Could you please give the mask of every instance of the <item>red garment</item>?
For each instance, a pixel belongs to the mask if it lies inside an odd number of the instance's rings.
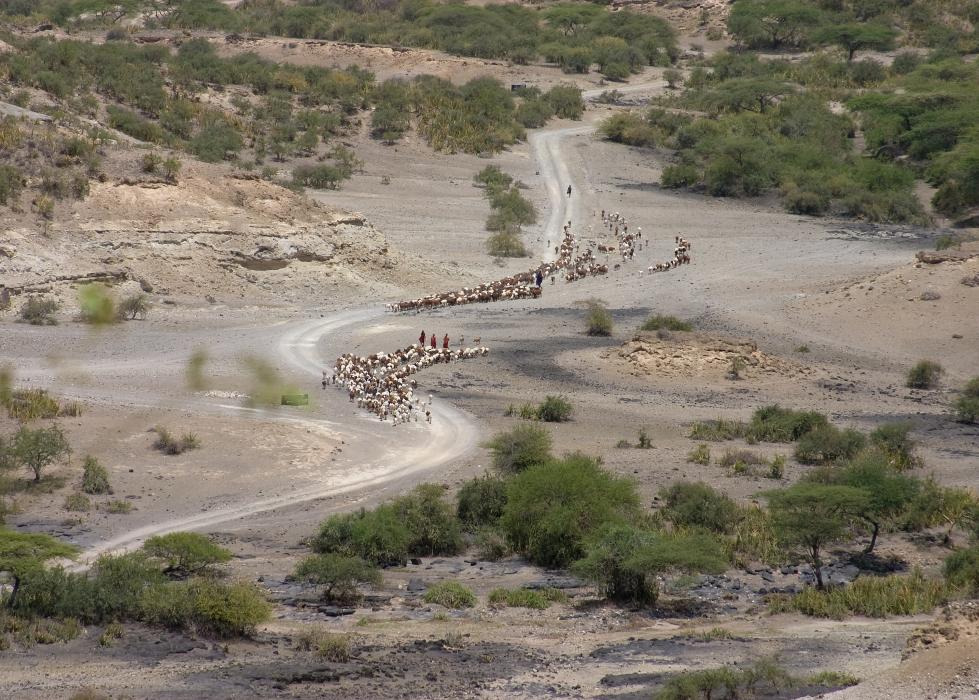
[[[423,346],[424,346],[426,337],[426,335],[424,331],[422,331],[419,337],[419,344]]]
[[[432,349],[437,349],[437,343],[436,336],[432,333],[430,340],[430,344]]]
[[[443,349],[449,349],[449,345],[450,341],[449,336],[446,334],[443,338]]]

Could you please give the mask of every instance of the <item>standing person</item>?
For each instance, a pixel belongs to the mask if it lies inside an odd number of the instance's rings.
[[[432,333],[430,337],[430,347],[433,349],[437,349],[437,343],[436,334]]]
[[[449,347],[450,339],[448,334],[445,334],[443,338],[443,349],[449,349]]]
[[[567,195],[570,199],[572,192],[572,186],[570,185],[568,185],[567,190]]]
[[[540,269],[538,269],[535,276],[535,282],[537,287],[540,288],[542,284],[543,279],[543,275]]]
[[[422,330],[419,337],[419,344],[423,349],[425,345],[426,335],[426,334],[424,330]]]

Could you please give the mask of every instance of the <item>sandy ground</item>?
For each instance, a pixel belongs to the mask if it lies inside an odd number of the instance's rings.
[[[662,673],[777,654],[792,671],[847,670],[867,680],[842,697],[964,697],[977,692],[973,637],[900,661],[909,634],[932,618],[835,622],[761,613],[756,574],[734,571],[747,590],[728,601],[699,590],[706,607],[652,617],[585,602],[540,613],[486,608],[441,616],[407,592],[411,579],[461,578],[483,595],[495,586],[541,579],[550,575],[516,561],[475,566],[459,559],[429,561],[387,574],[380,599],[338,619],[296,603],[283,578],[305,550],[300,544],[326,513],[374,503],[424,479],[457,485],[487,464],[479,439],[520,420],[502,416],[507,405],[565,393],[576,405],[575,421],[553,427],[557,449],[601,454],[608,468],[636,479],[646,502],[676,478],[701,478],[746,501],[774,485],[772,480],[687,464],[689,422],[714,417],[746,418],[755,407],[772,402],[825,411],[841,423],[866,429],[886,420],[911,420],[926,463],[944,482],[976,487],[979,432],[947,419],[952,389],[979,371],[979,289],[958,282],[977,262],[915,268],[915,251],[932,248],[935,231],[898,229],[788,215],[765,201],[731,201],[660,190],[656,184],[662,164],[653,154],[595,140],[586,127],[606,113],[597,106],[547,147],[556,161],[540,163],[538,148],[521,145],[491,160],[526,183],[543,216],[526,240],[543,251],[550,228],[547,172],[572,179],[576,193],[568,210],[583,238],[608,243],[597,214],[602,209],[620,211],[652,240],[635,261],[604,278],[545,287],[543,299],[445,310],[429,315],[384,316],[373,299],[341,286],[329,301],[311,292],[298,313],[239,305],[176,306],[97,336],[75,322],[48,329],[1,323],[0,358],[15,365],[20,381],[83,399],[92,408],[66,423],[82,450],[96,452],[111,469],[119,496],[136,502],[131,515],[91,514],[70,525],[58,522],[64,488],[52,499],[30,495],[14,524],[62,532],[91,551],[134,545],[151,532],[190,527],[217,534],[237,555],[232,571],[265,584],[282,604],[257,641],[222,645],[132,628],[117,647],[99,652],[95,631],[67,645],[6,652],[0,659],[0,679],[12,697],[59,697],[87,685],[126,697],[641,697]],[[482,251],[487,206],[470,179],[488,160],[433,155],[415,142],[392,148],[365,145],[366,173],[318,199],[334,207],[363,212],[397,251],[442,265],[441,289],[502,273]],[[421,331],[480,337],[493,353],[483,361],[434,368],[419,378],[422,389],[437,396],[435,424],[394,428],[357,413],[340,392],[319,390],[319,369],[342,351],[367,353],[409,344]],[[692,319],[704,342],[676,343],[674,370],[655,371],[622,357],[642,320],[653,311]],[[250,382],[238,359],[263,356],[313,399],[313,408],[249,411],[241,402]],[[350,664],[330,664],[294,649],[293,636],[309,626],[352,632],[357,655]],[[752,342],[763,361],[733,382],[704,360],[709,345]],[[198,432],[204,447],[176,458],[154,453],[147,429],[158,422]],[[944,389],[921,393],[902,387],[904,370],[919,357],[935,358],[948,368]],[[591,296],[607,301],[617,324],[612,338],[587,338],[578,302]],[[187,360],[196,347],[209,348],[212,394],[192,394],[182,383]],[[639,269],[669,257],[676,234],[691,240],[694,263],[668,273],[639,276]],[[887,536],[880,548],[934,571],[940,551]],[[681,634],[718,625],[731,629],[734,639],[697,643]],[[621,439],[634,442],[640,426],[654,439],[651,450],[616,449]],[[925,288],[941,294],[937,301],[918,301]],[[787,479],[803,473],[790,458]],[[753,447],[774,455],[783,446]],[[62,474],[77,480],[77,463]]]

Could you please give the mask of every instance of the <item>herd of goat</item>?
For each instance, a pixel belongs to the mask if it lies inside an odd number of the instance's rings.
[[[328,382],[345,388],[351,400],[379,417],[381,421],[391,419],[394,425],[416,421],[423,415],[426,422],[431,422],[431,396],[427,403],[414,393],[418,385],[411,375],[431,365],[485,356],[490,350],[482,346],[462,348],[458,350],[426,348],[423,342],[391,353],[379,353],[365,357],[345,354],[337,358],[331,377],[324,372],[324,387]],[[637,248],[643,246],[641,228],[631,235],[623,218],[617,214],[607,216],[603,210],[603,221],[616,234],[617,246],[597,246],[597,250],[606,256],[606,263],[598,263],[590,245],[580,252],[569,221],[564,227],[562,241],[555,249],[556,258],[533,269],[474,287],[388,304],[386,309],[392,312],[423,311],[458,305],[541,297],[544,278],[554,284],[559,273],[570,283],[592,276],[609,274],[608,257],[617,252],[624,263],[632,260]],[[673,259],[668,262],[649,266],[648,272],[664,271],[689,262],[689,242],[677,236]],[[612,268],[618,270],[622,266],[617,262]]]

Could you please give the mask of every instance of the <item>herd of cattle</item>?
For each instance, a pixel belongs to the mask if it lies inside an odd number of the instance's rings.
[[[422,345],[413,345],[390,353],[377,353],[366,357],[345,354],[337,358],[332,376],[323,375],[324,388],[328,382],[345,387],[351,400],[361,407],[375,414],[383,421],[390,418],[394,425],[418,420],[420,414],[424,414],[425,420],[431,422],[431,396],[427,404],[414,394],[418,383],[410,376],[431,365],[485,356],[490,350],[483,346],[464,348],[459,350],[427,348]]]

